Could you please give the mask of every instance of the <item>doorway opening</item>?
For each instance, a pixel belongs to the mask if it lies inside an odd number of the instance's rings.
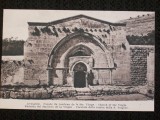
[[[77,88],[81,88],[86,87],[86,76],[87,68],[85,64],[80,62],[81,63],[77,63],[74,68],[73,71],[74,69],[74,87]]]

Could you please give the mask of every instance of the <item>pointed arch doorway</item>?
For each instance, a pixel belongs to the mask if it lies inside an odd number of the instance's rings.
[[[78,63],[75,65],[73,69],[74,73],[74,87],[77,88],[81,88],[86,87],[86,79],[87,67],[84,63],[80,62],[81,63]]]

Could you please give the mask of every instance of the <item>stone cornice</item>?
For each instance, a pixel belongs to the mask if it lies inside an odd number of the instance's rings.
[[[73,20],[81,18],[87,18],[88,19],[97,21],[102,23],[111,25],[116,26],[126,26],[126,23],[113,23],[98,19],[84,15],[76,15],[78,16],[74,16],[62,19],[50,22],[46,23],[40,22],[28,22],[28,25],[31,26],[46,26],[53,25],[65,22],[72,20]]]

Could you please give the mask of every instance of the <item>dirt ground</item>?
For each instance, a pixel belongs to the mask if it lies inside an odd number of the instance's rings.
[[[107,101],[105,100],[110,101],[138,101],[149,100],[153,100],[153,99],[144,95],[140,94],[130,94],[128,95],[120,95],[106,96],[96,96],[98,97],[92,96],[81,96],[66,98],[60,98],[56,99],[56,98],[52,100],[94,100],[101,101],[99,100]]]

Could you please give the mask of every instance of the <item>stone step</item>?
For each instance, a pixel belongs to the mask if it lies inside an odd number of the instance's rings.
[[[78,91],[77,96],[90,96],[92,94],[90,93],[79,93]]]
[[[78,92],[89,92],[92,91],[88,88],[76,88],[74,89]]]
[[[95,100],[95,97],[93,96],[76,96],[76,99],[79,100]]]

